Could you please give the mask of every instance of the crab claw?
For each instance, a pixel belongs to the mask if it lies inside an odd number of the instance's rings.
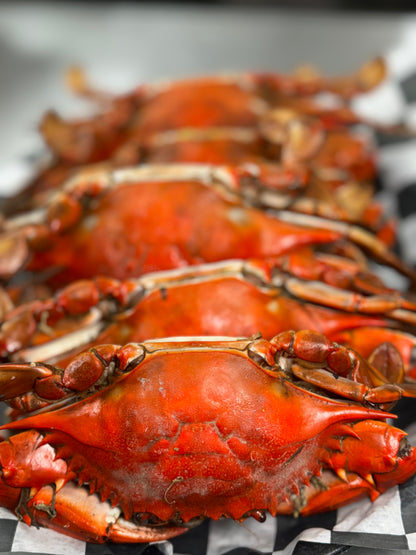
[[[122,542],[142,542],[162,540],[182,533],[190,527],[164,525],[154,528],[126,521],[122,518],[120,509],[100,500],[97,494],[90,495],[87,489],[72,482],[73,474],[67,471],[67,464],[61,459],[56,459],[54,450],[47,444],[43,444],[43,436],[34,430],[30,430],[4,441],[0,445],[0,463],[2,478],[0,482],[0,505],[17,513],[27,524],[34,523],[51,528],[81,540],[101,543],[108,540]]]
[[[0,489],[0,504],[16,514],[28,524],[42,525],[56,530],[81,540],[101,543],[105,541],[130,542],[142,542],[162,540],[182,533],[190,527],[163,524],[155,528],[124,520],[120,509],[100,500],[97,494],[90,494],[86,488],[77,485],[72,481],[74,474],[67,469],[67,465],[62,459],[56,458],[55,451],[49,444],[43,443],[43,436],[34,430],[28,430],[0,443],[0,466],[1,470]]]
[[[364,476],[348,471],[336,474],[324,470],[322,474],[306,492],[307,504],[300,514],[305,515],[320,511],[332,510],[367,496],[373,501],[382,493],[394,486],[405,482],[414,474],[416,467],[415,448],[404,441],[399,449],[395,466],[390,471],[371,474]]]
[[[108,501],[102,502],[96,494],[89,495],[87,488],[76,486],[73,482],[69,482],[61,489],[55,493],[52,487],[46,486],[39,491],[31,501],[31,510],[37,523],[81,540],[98,543],[108,541],[132,543],[141,542],[159,541],[174,537],[187,531],[189,527],[164,524],[156,527],[147,526],[124,520],[121,511],[118,507],[112,507]],[[53,518],[51,519],[50,510],[53,506]]]
[[[403,483],[413,476],[416,470],[416,449],[408,443],[405,432],[393,427],[389,427],[385,422],[369,421],[361,421],[353,425],[352,429],[355,436],[345,436],[339,444],[340,451],[334,451],[327,462],[331,469],[324,470],[320,476],[313,477],[308,485],[293,502],[295,513],[305,516],[317,512],[332,510],[362,498],[368,497],[373,501],[382,493],[394,486]],[[378,456],[381,451],[385,453],[383,457]]]

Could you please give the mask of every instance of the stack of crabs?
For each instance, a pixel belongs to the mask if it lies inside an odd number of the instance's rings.
[[[374,199],[376,156],[369,131],[376,127],[359,118],[350,107],[354,96],[374,89],[386,76],[383,60],[374,60],[351,76],[329,79],[306,67],[293,75],[251,74],[145,85],[120,98],[92,90],[80,72],[72,72],[72,86],[98,104],[98,115],[87,120],[66,121],[50,111],[40,125],[52,158],[25,191],[5,205],[0,238],[1,315],[0,344],[0,400],[10,405],[0,450],[0,502],[28,524],[45,526],[86,541],[140,542],[166,539],[182,533],[207,518],[266,519],[266,513],[304,515],[332,509],[366,496],[372,499],[416,474],[416,448],[410,445],[404,432],[389,423],[395,403],[402,397],[416,397],[416,299],[387,286],[370,268],[373,262],[390,267],[407,278],[410,290],[416,282],[416,272],[394,254],[395,227]]]

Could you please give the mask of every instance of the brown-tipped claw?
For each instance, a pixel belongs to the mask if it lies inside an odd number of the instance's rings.
[[[86,489],[76,485],[72,482],[68,482],[63,488],[58,491],[53,499],[53,490],[49,487],[45,487],[38,491],[35,497],[31,502],[31,508],[38,523],[69,535],[80,540],[101,543],[107,541],[131,543],[142,542],[159,541],[174,537],[188,530],[190,526],[171,525],[167,524],[159,527],[152,527],[124,520],[121,511],[118,507],[111,507],[110,503],[100,500],[97,495],[89,495]],[[56,513],[52,520],[47,509],[53,505]]]

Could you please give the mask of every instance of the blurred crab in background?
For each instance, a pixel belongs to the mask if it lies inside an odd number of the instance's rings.
[[[101,114],[82,121],[65,121],[53,111],[45,115],[40,128],[53,156],[22,193],[5,206],[0,239],[1,318],[0,339],[0,399],[10,405],[9,422],[2,427],[12,435],[0,443],[0,502],[28,524],[39,524],[88,541],[134,542],[159,540],[181,534],[205,518],[264,519],[267,513],[304,515],[332,509],[366,495],[373,500],[383,491],[410,478],[416,471],[416,452],[402,431],[387,422],[398,399],[416,396],[414,357],[416,315],[414,298],[387,285],[372,271],[372,261],[392,268],[415,284],[416,272],[392,251],[396,227],[373,198],[377,154],[369,135],[361,130],[377,127],[359,118],[349,106],[352,96],[374,89],[386,76],[383,60],[375,60],[347,78],[326,78],[306,68],[288,77],[269,73],[206,78],[143,86],[120,98],[92,90],[79,70],[71,73],[72,88],[99,103]]]

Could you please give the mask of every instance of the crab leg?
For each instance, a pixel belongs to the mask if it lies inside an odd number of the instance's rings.
[[[415,354],[416,343],[414,335],[398,330],[385,328],[381,331],[379,327],[370,326],[366,326],[352,330],[340,330],[331,335],[331,339],[336,342],[349,346],[366,358],[369,358],[379,345],[383,342],[392,344],[399,351],[405,367],[405,380],[416,381]]]
[[[26,412],[36,410],[57,402],[69,400],[75,402],[80,391],[88,389],[111,378],[108,374],[106,366],[118,353],[119,347],[111,345],[96,346],[90,351],[82,353],[63,369],[48,365],[30,363],[26,364],[20,364],[0,365],[0,380],[7,384],[8,380],[12,382],[12,386],[4,388],[0,396],[0,400],[4,401],[19,412]]]
[[[362,384],[358,384],[342,377],[336,377],[331,373],[323,369],[319,369],[305,370],[294,363],[292,370],[295,376],[317,386],[325,389],[334,393],[341,394],[349,399],[363,403],[365,402],[375,404],[383,405],[397,402],[401,397],[416,397],[416,384],[405,384],[401,386],[386,383],[375,388],[370,388]]]
[[[332,287],[317,281],[305,283],[295,278],[290,278],[285,283],[285,287],[289,293],[300,299],[349,312],[368,314],[379,314],[391,319],[404,322],[412,325],[416,325],[416,314],[410,309],[413,304],[412,302],[401,298],[400,294],[380,295],[365,296],[338,288]],[[403,309],[402,305],[407,305],[409,309]]]
[[[176,163],[162,164],[143,164],[135,168],[132,175],[132,168],[115,170],[106,176],[102,171],[80,172],[78,177],[69,180],[62,186],[67,195],[50,196],[48,214],[42,209],[20,216],[16,216],[5,222],[5,228],[11,230],[19,227],[24,223],[38,223],[50,219],[53,213],[56,219],[55,224],[67,214],[72,213],[72,217],[77,218],[75,210],[79,210],[77,203],[81,195],[94,197],[113,190],[119,183],[138,182],[178,181],[182,180],[197,181],[210,185],[222,192],[226,198],[240,202],[248,206],[278,210],[290,209],[292,211],[320,217],[349,222],[362,222],[365,209],[369,202],[368,194],[362,204],[356,200],[359,194],[351,183],[344,184],[344,189],[352,188],[355,198],[355,215],[352,207],[345,206],[342,199],[334,202],[335,195],[315,191],[310,179],[308,168],[298,165],[288,168],[275,163],[256,163],[233,165],[219,165],[195,163]],[[62,222],[55,232],[64,229],[68,224],[63,226]]]
[[[81,540],[97,543],[103,543],[107,541],[121,543],[152,542],[165,540],[184,533],[190,529],[192,525],[181,526],[173,524],[167,524],[157,527],[142,526],[136,523],[132,524],[123,519],[119,508],[113,508],[109,502],[100,500],[98,495],[89,495],[87,489],[78,487],[70,481],[54,495],[53,489],[47,486],[38,491],[30,503],[30,509],[33,513],[33,518],[39,525],[48,527]],[[52,503],[56,514],[52,520],[45,508],[50,507]]]
[[[394,347],[389,344],[383,344],[379,346],[377,351],[372,354],[373,366],[352,351],[340,346],[335,346],[322,335],[315,332],[306,330],[298,332],[284,332],[270,341],[276,347],[278,355],[282,351],[282,364],[285,364],[285,355],[291,356],[290,369],[296,377],[323,389],[361,403],[367,403],[383,405],[397,402],[401,397],[416,397],[416,383],[392,383],[388,380],[394,376],[400,379],[403,374],[401,357]],[[306,367],[297,363],[295,358],[298,354],[302,360],[313,363],[314,367]]]
[[[385,243],[369,232],[364,229],[357,226],[325,219],[311,215],[279,210],[275,215],[282,221],[303,226],[312,229],[318,226],[328,230],[339,233],[371,254],[377,261],[393,268],[403,275],[407,277],[414,283],[416,283],[416,278],[415,271],[409,267],[387,247]]]
[[[403,361],[398,349],[391,342],[377,343],[374,349],[368,356],[368,360],[351,349],[330,341],[324,334],[309,330],[291,331],[282,332],[271,340],[271,344],[277,349],[277,353],[283,353],[283,363],[287,356],[296,362],[296,357],[303,361],[307,361],[313,364],[307,368],[316,368],[320,370],[326,367],[329,371],[334,373],[335,378],[344,377],[369,387],[391,384],[401,384],[405,388],[409,386],[408,394],[412,397],[415,384],[411,382],[402,384],[404,378]],[[315,379],[320,380],[318,371]]]

